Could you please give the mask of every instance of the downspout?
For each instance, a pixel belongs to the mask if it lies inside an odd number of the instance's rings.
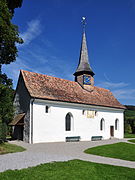
[[[33,105],[35,98],[32,98],[30,101],[30,132],[29,143],[32,144],[33,144]]]

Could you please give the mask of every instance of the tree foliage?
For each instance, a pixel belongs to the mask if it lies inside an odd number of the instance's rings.
[[[127,132],[129,132],[135,134],[135,106],[131,105],[126,105],[127,109],[128,110],[125,110],[124,116],[125,130]]]
[[[12,8],[20,6],[22,1],[20,0],[0,0],[0,68],[2,64],[9,64],[12,62],[16,60],[18,49],[17,51],[16,43],[23,43],[23,41],[19,36],[18,28],[16,25],[12,24],[11,20],[14,12],[14,9]],[[17,5],[17,2],[21,2],[19,3]]]
[[[6,0],[9,10],[12,15],[14,14],[14,9],[22,6],[22,0]]]
[[[14,114],[13,103],[13,99],[14,91],[12,87],[12,80],[8,78],[7,78],[6,74],[0,74],[0,144],[3,141],[5,141],[7,133],[8,133],[8,127],[7,129],[8,124],[13,118]]]
[[[125,123],[124,130],[125,133],[131,134],[132,132],[132,130],[130,124]]]
[[[0,144],[2,143],[6,140],[6,136],[7,132],[6,134],[7,130],[7,127],[5,123],[1,123],[0,121]]]
[[[13,116],[13,99],[14,91],[12,87],[12,80],[8,78],[7,78],[6,74],[2,74],[0,78],[0,119],[2,123],[6,123],[7,124],[12,120]]]
[[[133,105],[125,105],[127,109],[128,110],[135,111],[135,106]]]
[[[6,131],[8,123],[13,119],[14,112],[13,105],[13,99],[14,91],[12,87],[12,80],[8,78],[6,74],[2,74],[1,68],[3,64],[9,64],[14,61],[16,60],[17,55],[18,51],[16,45],[18,43],[23,43],[23,41],[19,36],[18,27],[11,22],[12,18],[14,14],[14,9],[22,6],[22,0],[0,0],[0,133],[0,138],[1,140],[5,140],[6,136]]]

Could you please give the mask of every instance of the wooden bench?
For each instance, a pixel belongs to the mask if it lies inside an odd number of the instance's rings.
[[[66,137],[66,142],[76,142],[80,141],[80,136],[68,136],[70,137]]]
[[[101,140],[102,140],[103,137],[101,136],[92,136],[91,139],[92,141]]]

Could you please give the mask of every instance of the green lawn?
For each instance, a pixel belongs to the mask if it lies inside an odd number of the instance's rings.
[[[128,133],[124,134],[124,138],[135,138],[135,134],[126,134]]]
[[[119,143],[111,144],[107,145],[99,146],[87,149],[86,151],[85,149],[85,153],[97,155],[102,156],[114,158],[126,160],[133,161],[135,161],[135,144],[131,144],[123,142],[121,142]]]
[[[127,140],[130,142],[135,143],[135,139],[131,139],[133,140]]]
[[[133,180],[135,179],[135,169],[128,168],[115,166],[109,165],[100,164],[89,162],[78,160],[70,160],[72,161],[62,162],[56,162],[39,165],[35,167],[19,170],[9,170],[2,173],[0,173],[0,179],[3,180],[12,180],[10,179],[17,180],[21,180],[19,179],[28,180],[36,180],[34,179],[41,180],[130,180],[128,179]]]
[[[19,146],[7,143],[4,143],[0,144],[0,154],[13,153],[17,152],[21,152],[25,150],[24,148]]]

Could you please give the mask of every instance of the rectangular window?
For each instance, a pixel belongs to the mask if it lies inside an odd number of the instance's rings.
[[[45,106],[45,113],[49,113],[50,107],[49,106]]]
[[[85,115],[85,110],[82,110],[82,115]]]

